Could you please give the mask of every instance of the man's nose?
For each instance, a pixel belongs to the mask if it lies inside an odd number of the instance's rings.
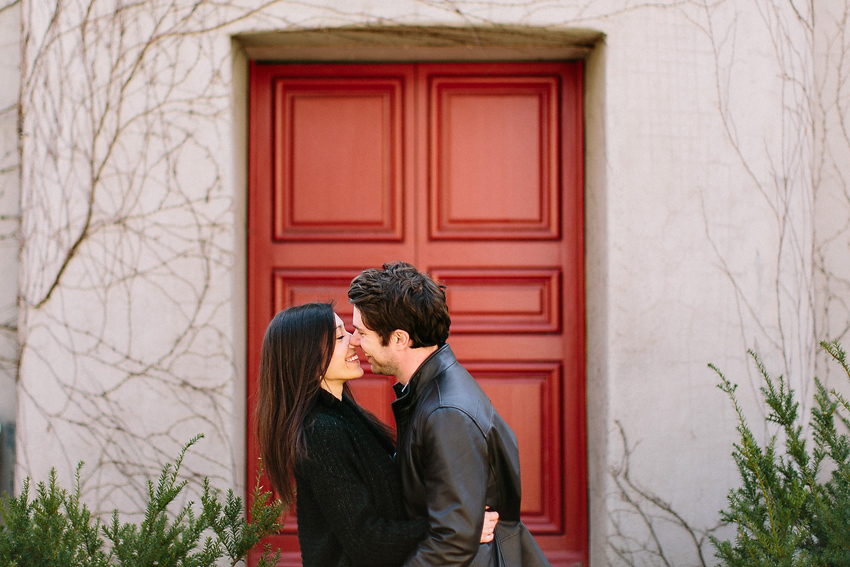
[[[359,346],[360,344],[360,337],[359,333],[356,330],[351,334],[350,343],[351,344],[355,346]]]

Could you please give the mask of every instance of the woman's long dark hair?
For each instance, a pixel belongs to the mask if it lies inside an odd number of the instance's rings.
[[[259,392],[256,407],[256,425],[259,449],[265,471],[272,485],[284,503],[291,503],[295,490],[292,475],[296,458],[306,455],[304,432],[304,420],[314,406],[321,387],[321,379],[328,367],[333,353],[335,329],[335,319],[332,304],[310,303],[285,309],[277,314],[270,323],[263,339],[258,380]]]
[[[333,355],[336,327],[333,305],[328,303],[309,303],[288,308],[278,313],[269,324],[262,343],[255,419],[259,450],[265,472],[282,501],[288,506],[292,501],[295,491],[293,473],[296,460],[308,456],[304,432],[305,422],[315,404],[321,389],[321,381],[329,366]],[[375,426],[376,433],[392,440],[395,432],[362,407],[366,419]],[[343,395],[353,399],[346,383],[343,387]]]

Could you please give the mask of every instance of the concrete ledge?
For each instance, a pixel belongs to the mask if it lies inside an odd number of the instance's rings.
[[[362,62],[366,61],[395,62],[475,61],[527,61],[585,59],[603,35],[600,31],[581,29],[566,29],[514,26],[466,27],[393,26],[389,27],[349,27],[241,34],[233,38],[240,42],[249,59],[273,62]]]

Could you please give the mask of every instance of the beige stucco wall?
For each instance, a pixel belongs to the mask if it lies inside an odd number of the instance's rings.
[[[841,107],[816,111],[821,76],[835,84],[840,50],[826,49],[840,28],[831,24],[843,2],[820,3],[819,28],[812,32],[787,4],[756,9],[731,0],[706,7],[672,1],[634,6],[621,0],[585,2],[316,1],[311,4],[272,2],[251,12],[238,7],[176,11],[157,23],[160,8],[114,14],[105,3],[101,19],[80,34],[80,14],[69,8],[57,20],[37,2],[22,3],[26,43],[23,105],[21,379],[18,389],[19,473],[42,477],[52,465],[68,480],[77,460],[87,461],[87,492],[100,509],[133,508],[141,499],[142,481],[196,432],[208,436],[187,459],[188,470],[227,485],[244,483],[245,328],[246,64],[250,57],[375,59],[390,57],[506,58],[581,57],[586,61],[586,174],[588,433],[591,564],[652,564],[647,524],[622,498],[643,490],[661,498],[697,532],[714,526],[736,474],[730,457],[735,417],[707,363],[716,363],[734,383],[755,420],[757,375],[745,352],[753,347],[775,374],[787,374],[798,389],[810,396],[817,340],[841,338],[850,318],[839,309],[850,295],[846,277],[847,201],[843,201]],[[665,555],[676,565],[694,564],[696,551],[685,529],[656,519]],[[338,34],[331,28],[411,26],[408,49],[398,48],[399,34]],[[611,472],[623,463],[622,429],[628,441],[631,482],[624,495]],[[835,127],[815,144],[816,114]],[[331,32],[278,36],[269,32],[328,27]],[[422,26],[451,26],[454,32],[429,38]],[[668,518],[670,513],[646,505],[649,513]],[[16,91],[3,81],[0,96]]]
[[[16,409],[17,335],[18,309],[17,305],[18,251],[19,247],[18,232],[19,204],[20,198],[18,136],[18,105],[21,70],[20,63],[20,7],[14,3],[4,8],[4,3],[0,3],[0,52],[5,53],[0,63],[0,493],[13,488],[12,473],[14,466],[14,426]]]

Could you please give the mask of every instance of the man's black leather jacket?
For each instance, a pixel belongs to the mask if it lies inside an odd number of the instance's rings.
[[[494,565],[495,544],[479,544],[485,506],[498,511],[502,522],[519,521],[521,492],[518,445],[514,433],[496,411],[478,384],[457,361],[450,347],[446,343],[420,365],[403,394],[400,383],[395,386],[398,399],[392,403],[398,434],[397,457],[408,514],[412,517],[428,516],[430,532],[404,564],[409,567],[457,565]]]

